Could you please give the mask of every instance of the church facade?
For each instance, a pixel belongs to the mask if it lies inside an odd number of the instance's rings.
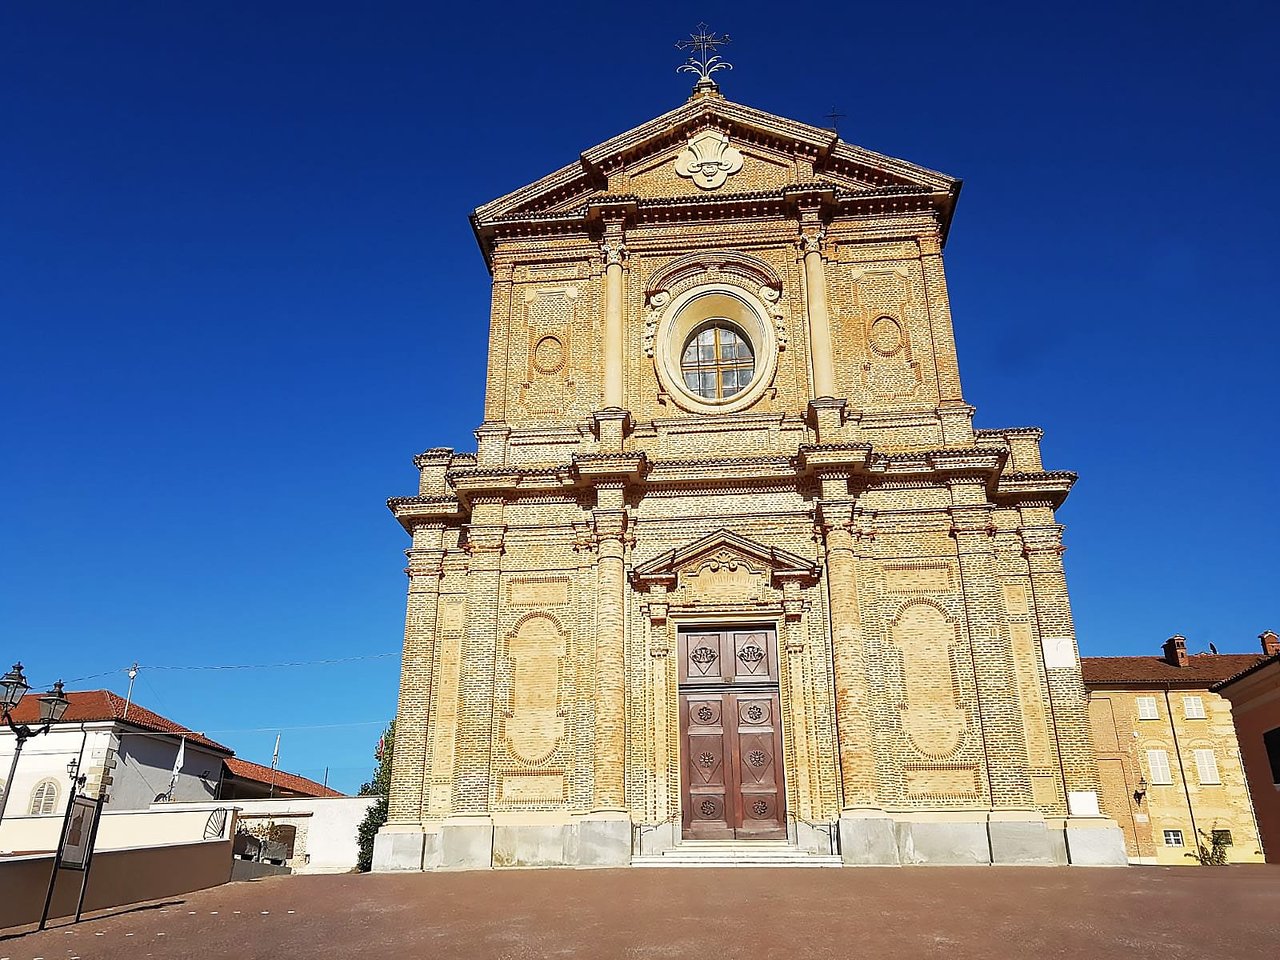
[[[473,226],[493,276],[486,403],[474,453],[435,448],[418,455],[419,492],[388,503],[411,538],[407,616],[388,820],[375,842],[375,870],[645,864],[744,856],[852,864],[975,863],[1125,863],[1121,833],[1098,809],[1099,781],[1054,516],[1076,477],[1041,465],[1039,428],[977,429],[961,389],[942,252],[961,183],[957,179],[844,142],[834,133],[728,101],[705,77],[686,104],[584,152],[566,167],[474,211]]]

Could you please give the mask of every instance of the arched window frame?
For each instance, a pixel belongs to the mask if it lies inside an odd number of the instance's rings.
[[[726,318],[712,317],[695,327],[688,336],[682,352],[680,366],[686,389],[709,402],[726,401],[750,385],[755,376],[755,351],[746,333],[738,326]]]
[[[52,815],[55,811],[60,793],[60,789],[56,780],[52,778],[45,778],[38,782],[32,791],[29,809],[29,814],[33,816],[43,816]]]

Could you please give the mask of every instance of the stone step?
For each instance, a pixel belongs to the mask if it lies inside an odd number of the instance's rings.
[[[841,857],[809,855],[797,852],[788,855],[708,853],[698,855],[678,854],[645,855],[633,857],[630,864],[635,867],[674,868],[719,867],[758,867],[775,868],[780,867],[819,868],[842,867]]]

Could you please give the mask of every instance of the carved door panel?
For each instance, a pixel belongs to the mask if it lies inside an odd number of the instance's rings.
[[[770,691],[749,692],[741,692],[732,696],[735,725],[735,745],[738,812],[735,824],[735,836],[740,839],[786,838],[786,827],[783,807],[781,733],[779,718],[779,693]]]
[[[786,837],[783,794],[778,692],[764,690],[731,694],[715,691],[682,694],[680,700],[683,736],[683,836],[687,839],[782,839]]]
[[[733,839],[736,819],[736,795],[734,777],[736,760],[733,748],[735,728],[730,695],[715,693],[682,695],[680,699],[682,729],[685,733],[682,746],[684,761],[682,770],[683,804],[683,834],[686,839]]]
[[[682,686],[701,686],[705,684],[774,684],[778,683],[776,668],[777,658],[775,630],[758,628],[754,629],[711,632],[682,632],[679,636],[679,681]]]
[[[680,631],[679,658],[683,835],[686,839],[786,838],[786,830],[777,667],[776,632],[770,628]]]

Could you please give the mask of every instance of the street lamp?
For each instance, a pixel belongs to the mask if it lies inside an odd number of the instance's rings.
[[[22,671],[22,663],[17,663],[0,681],[0,711],[3,715],[3,719],[16,739],[15,750],[3,792],[0,796],[0,821],[2,821],[13,783],[20,754],[27,740],[48,732],[53,724],[61,720],[70,704],[64,693],[62,680],[57,681],[48,693],[38,698],[40,719],[44,725],[37,730],[24,723],[15,723],[10,714],[30,688]]]

